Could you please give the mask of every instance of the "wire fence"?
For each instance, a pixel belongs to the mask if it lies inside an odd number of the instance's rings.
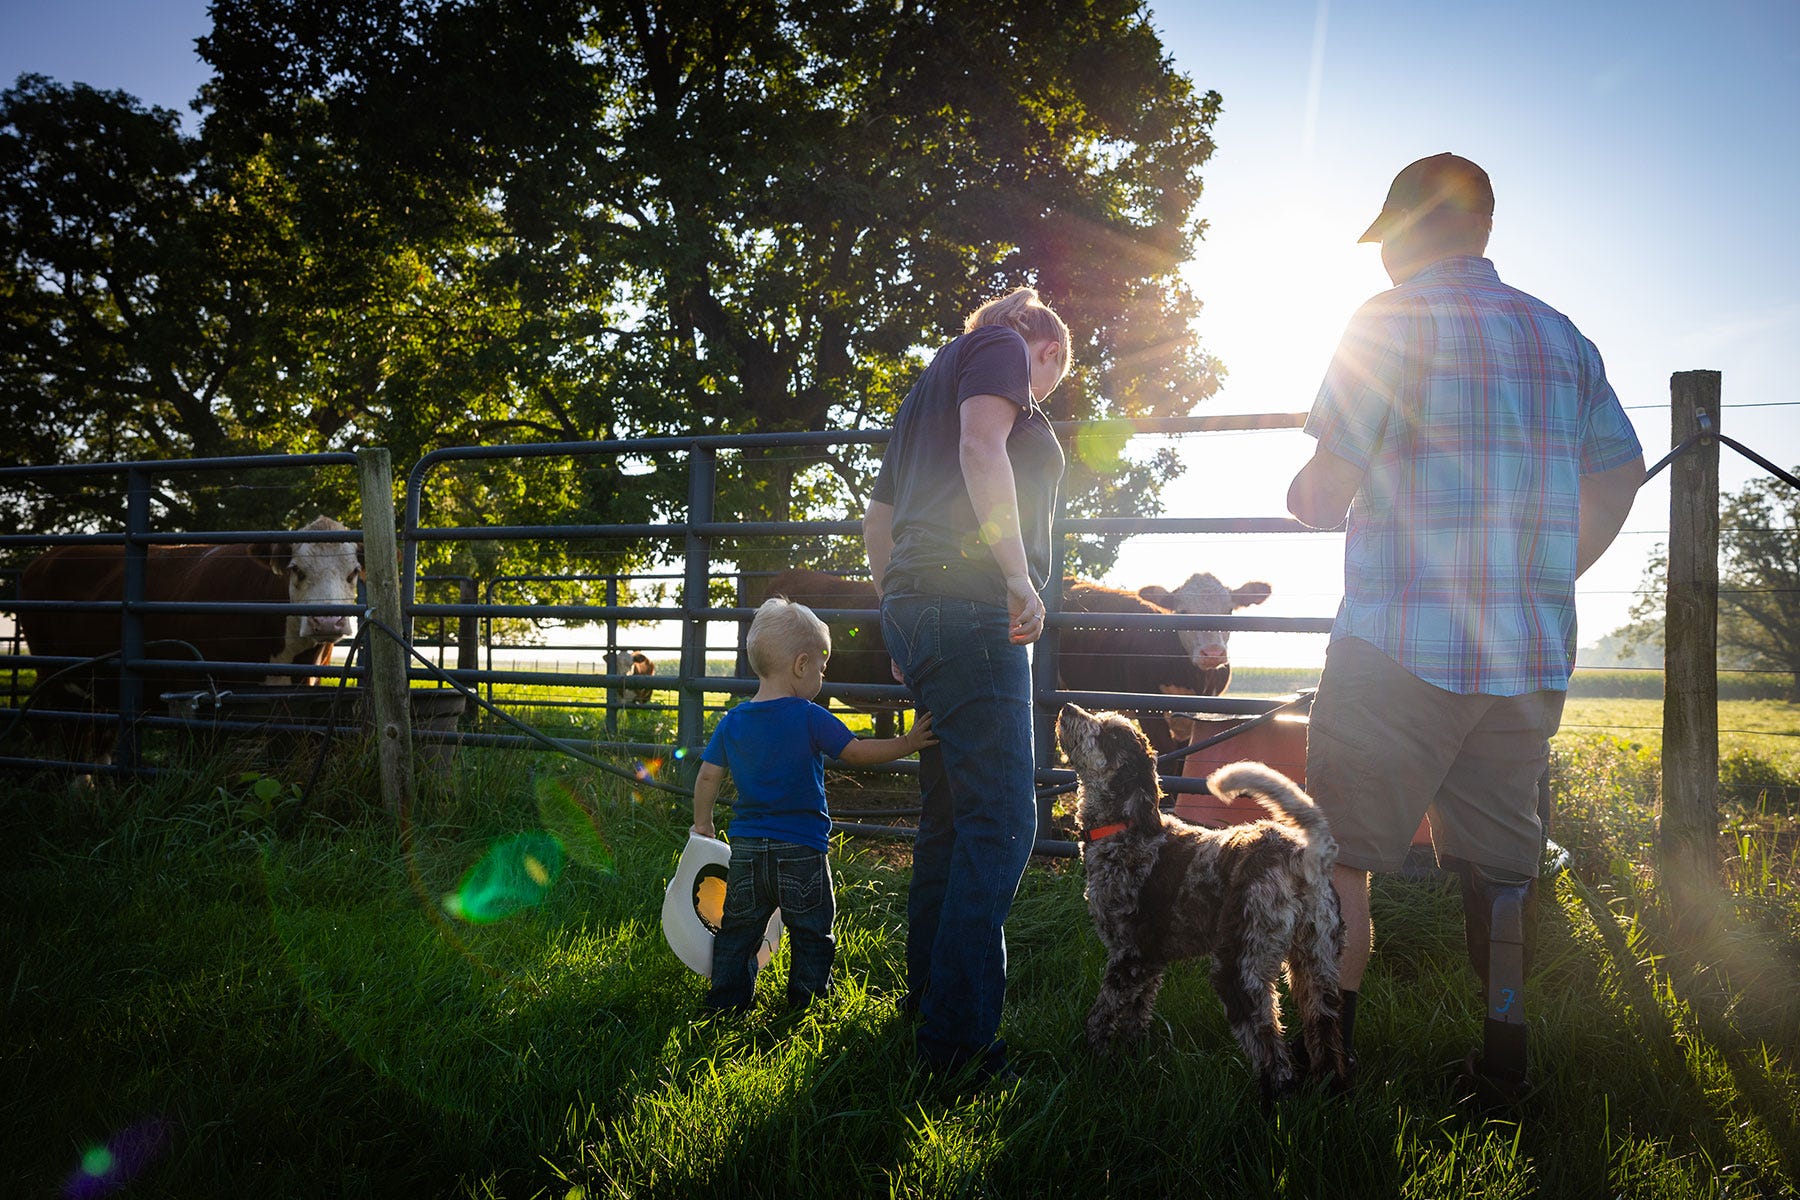
[[[709,642],[705,630],[714,625],[736,630],[750,613],[747,608],[716,608],[705,598],[721,576],[710,569],[714,544],[724,539],[854,538],[857,524],[849,519],[757,523],[712,519],[717,454],[753,445],[773,453],[787,445],[777,434],[736,439],[642,439],[632,443],[463,448],[426,457],[409,476],[402,540],[408,637],[400,638],[414,661],[413,676],[464,691],[472,705],[497,718],[495,684],[607,690],[602,700],[508,700],[516,707],[604,708],[609,733],[616,734],[622,693],[633,685],[675,695],[675,701],[639,707],[676,712],[679,728],[675,744],[589,742],[622,750],[689,751],[698,746],[707,694],[741,695],[755,686],[739,674],[713,675],[707,659],[737,647]],[[602,453],[648,455],[680,450],[690,456],[689,508],[683,520],[655,524],[573,527],[426,527],[420,520],[422,481],[432,466],[445,460]],[[527,575],[489,579],[483,603],[469,603],[473,577],[427,575],[416,570],[420,546],[459,539],[473,541],[542,536],[585,540],[661,538],[684,569],[653,576],[681,592],[678,605],[647,604],[617,591],[618,574],[604,604],[506,604],[494,589],[533,582]],[[1059,548],[1071,536],[1222,536],[1275,547],[1296,533],[1316,533],[1284,518],[1097,518],[1059,521]],[[492,635],[496,620],[549,618],[604,623],[606,638],[569,645],[571,661],[542,657],[544,650]],[[1164,630],[1209,629],[1324,634],[1331,624],[1327,618],[1262,619],[1227,615],[1209,618],[1179,617],[1152,622]],[[1230,717],[1251,724],[1295,700],[1226,701],[1126,695],[1118,699],[1144,707],[1160,702],[1171,712]],[[1137,432],[1163,436],[1201,432],[1242,437],[1257,429],[1295,427],[1301,414],[1140,424]],[[1711,435],[1793,487],[1800,481],[1740,443],[1704,427],[1652,467],[1652,476]],[[826,435],[768,458],[796,466],[818,464],[818,446],[833,440],[878,444],[886,431],[855,431],[850,435]],[[635,678],[618,669],[618,655],[629,648],[676,655],[675,672]],[[142,549],[197,537],[150,533],[141,521],[122,534],[89,535],[86,540]],[[671,621],[683,631],[679,641],[629,646],[634,621]],[[208,469],[214,465],[179,462],[71,468],[82,472]],[[1047,797],[1067,788],[1069,778],[1041,753],[1038,780]],[[0,546],[27,542],[50,546],[84,539],[80,534],[0,536]],[[1063,698],[1052,669],[1038,687],[1039,705],[1055,705]],[[847,688],[833,690],[847,699],[905,699],[903,689],[889,688],[877,696]],[[567,752],[572,741],[521,729],[517,736]],[[468,655],[468,623],[480,621],[487,632],[481,654]],[[1792,595],[1794,588],[1724,588],[1726,596]],[[604,572],[540,577],[562,583],[606,583]],[[423,587],[458,587],[458,601],[446,604],[420,594]],[[15,681],[23,662],[16,632],[6,664]],[[465,744],[497,744],[490,735],[461,732],[452,739]],[[1197,788],[1197,781],[1178,775],[1166,781],[1173,793]],[[0,599],[18,600],[15,579],[0,578]],[[225,542],[269,535],[236,532],[210,535],[208,540]],[[1567,726],[1649,733],[1652,725]],[[1224,739],[1229,734],[1197,739],[1173,758]],[[1726,736],[1794,736],[1755,730],[1724,729]],[[363,668],[337,668],[339,678],[361,683]],[[1665,530],[1632,530],[1626,536],[1667,538]],[[1717,673],[1727,677],[1761,673],[1727,666]],[[602,652],[606,670],[595,670],[587,652]],[[1051,628],[1071,628],[1065,614],[1052,616]],[[185,665],[136,660],[130,667]],[[294,464],[274,455],[255,465]],[[30,472],[16,468],[0,472],[0,480]],[[1610,594],[1640,596],[1653,594],[1642,588]],[[502,656],[531,652],[530,664]],[[150,606],[126,599],[120,611]],[[1738,527],[1727,532],[1767,532],[1757,527]],[[1615,669],[1654,674],[1654,667]],[[1786,403],[1727,407],[1784,407]],[[454,646],[458,664],[447,663]]]

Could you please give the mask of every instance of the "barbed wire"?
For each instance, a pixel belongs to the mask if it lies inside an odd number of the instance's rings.
[[[1800,401],[1775,401],[1773,402],[1754,402],[1719,404],[1719,409],[1743,409],[1800,407]],[[1625,411],[1668,410],[1671,406],[1669,402],[1622,406]]]
[[[1652,732],[1660,734],[1663,730],[1663,726],[1602,724],[1563,721],[1559,727],[1559,731],[1574,729],[1590,729],[1625,732]],[[1762,730],[1720,729],[1716,731],[1721,737],[1726,735],[1750,737],[1787,738],[1800,738],[1800,732]]]

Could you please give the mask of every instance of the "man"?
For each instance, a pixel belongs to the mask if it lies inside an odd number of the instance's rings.
[[[1487,1098],[1516,1099],[1525,1089],[1522,1005],[1524,919],[1545,836],[1537,798],[1576,652],[1574,581],[1615,539],[1645,473],[1641,446],[1604,374],[1599,352],[1563,314],[1501,282],[1485,254],[1495,201],[1487,173],[1467,159],[1441,153],[1412,163],[1396,175],[1381,211],[1359,241],[1380,243],[1383,265],[1396,286],[1365,303],[1348,325],[1305,426],[1319,447],[1290,485],[1288,508],[1306,525],[1327,529],[1346,521],[1345,588],[1311,718],[1306,777],[1341,847],[1333,879],[1347,928],[1342,963],[1344,1044],[1350,1049],[1357,991],[1370,954],[1369,871],[1398,869],[1422,815],[1429,811],[1438,861],[1461,878],[1471,960],[1489,994],[1484,1054],[1465,1064],[1470,1083]]]

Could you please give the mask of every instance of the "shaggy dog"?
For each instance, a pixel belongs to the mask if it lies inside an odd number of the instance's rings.
[[[1285,961],[1291,998],[1299,1013],[1309,1074],[1345,1083],[1349,1073],[1339,1027],[1338,960],[1344,929],[1330,878],[1337,849],[1325,819],[1308,796],[1282,774],[1260,763],[1241,762],[1217,770],[1207,784],[1221,799],[1249,793],[1275,818],[1221,830],[1192,826],[1159,811],[1161,792],[1150,747],[1134,723],[1116,713],[1091,714],[1070,703],[1059,717],[1059,741],[1078,778],[1086,894],[1097,932],[1108,954],[1101,990],[1087,1018],[1087,1039],[1096,1051],[1144,1032],[1167,965],[1182,958],[1211,955],[1213,982],[1235,1034],[1258,1077],[1265,1105],[1294,1086],[1297,1077],[1277,1014],[1276,986]]]

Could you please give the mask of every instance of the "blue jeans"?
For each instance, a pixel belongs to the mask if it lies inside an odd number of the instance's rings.
[[[721,927],[714,939],[712,981],[705,1005],[714,1008],[748,1008],[752,1002],[763,933],[774,910],[779,906],[790,954],[787,1000],[790,1005],[803,1006],[827,991],[836,947],[832,927],[836,909],[827,853],[805,846],[766,838],[744,837],[732,839]]]
[[[1026,648],[1009,642],[1007,609],[954,598],[902,593],[882,597],[882,625],[887,646],[923,709],[931,714],[938,745],[920,752],[921,815],[909,895],[907,961],[909,999],[922,1018],[916,1042],[920,1057],[933,1066],[954,1067],[980,1056],[992,1065],[1004,1051],[997,1039],[1006,985],[1006,951],[1003,926],[1037,837],[1029,661]]]

